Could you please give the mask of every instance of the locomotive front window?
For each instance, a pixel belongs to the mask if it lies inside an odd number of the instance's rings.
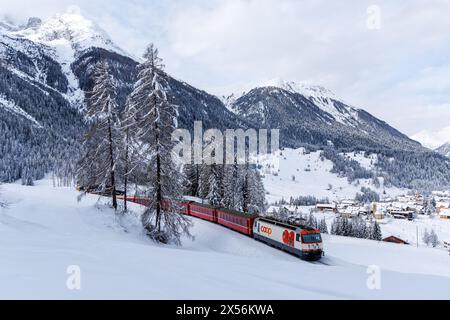
[[[307,234],[302,236],[303,243],[318,243],[322,242],[321,235],[319,234]]]

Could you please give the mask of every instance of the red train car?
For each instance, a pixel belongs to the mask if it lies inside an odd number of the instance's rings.
[[[195,203],[190,203],[188,209],[189,215],[200,218],[204,220],[205,220],[217,223],[217,212],[216,208],[213,207],[208,205]]]
[[[253,235],[253,226],[255,219],[259,216],[255,215],[246,214],[236,211],[221,208],[217,210],[217,223],[226,227],[233,230],[246,235],[251,236]]]
[[[181,213],[185,215],[191,215],[190,212],[190,206],[191,202],[186,202],[184,201],[179,203],[182,208],[182,209]]]
[[[135,203],[144,206],[149,207],[150,205],[150,201],[148,198],[132,197],[128,197],[126,198],[127,200],[128,202]],[[118,196],[117,199],[120,200],[124,201],[125,199],[125,197],[121,196]]]

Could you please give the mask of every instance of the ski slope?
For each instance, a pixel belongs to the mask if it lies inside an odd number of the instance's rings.
[[[185,239],[182,247],[162,246],[154,244],[142,235],[138,220],[140,206],[133,206],[136,215],[116,219],[111,210],[102,205],[96,206],[98,197],[88,196],[78,203],[76,190],[64,188],[53,188],[49,179],[37,183],[36,187],[25,187],[18,184],[2,185],[1,197],[9,201],[9,209],[0,209],[0,249],[2,260],[0,267],[0,299],[253,299],[450,299],[450,258],[446,251],[329,236],[323,237],[327,254],[322,263],[309,263],[213,224],[198,220],[194,221],[195,242]],[[74,265],[79,266],[81,273],[81,290],[69,290],[66,285],[68,277],[67,268]],[[369,290],[367,268],[370,264],[381,267],[381,290]]]

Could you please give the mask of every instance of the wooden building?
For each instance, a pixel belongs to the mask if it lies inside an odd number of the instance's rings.
[[[388,237],[382,240],[385,242],[389,242],[392,243],[408,245],[409,243],[406,241],[394,236],[389,236],[391,237]]]

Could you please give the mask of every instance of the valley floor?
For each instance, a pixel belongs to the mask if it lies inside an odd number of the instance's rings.
[[[208,222],[196,220],[193,230],[195,241],[184,239],[182,247],[160,246],[148,241],[141,233],[137,217],[115,218],[111,210],[96,205],[98,197],[88,196],[78,203],[76,190],[64,188],[53,188],[50,181],[44,179],[34,187],[25,187],[18,184],[2,185],[1,197],[9,201],[9,209],[0,209],[0,249],[2,261],[0,265],[0,298],[5,299],[250,299],[450,299],[450,257],[446,251],[330,236],[324,235],[326,256],[321,263],[309,263]],[[66,283],[69,277],[67,270],[69,266],[79,266],[81,273],[81,290],[68,290]],[[370,281],[369,266],[380,268],[380,290],[372,290],[366,285]],[[142,208],[135,206],[137,214]]]

